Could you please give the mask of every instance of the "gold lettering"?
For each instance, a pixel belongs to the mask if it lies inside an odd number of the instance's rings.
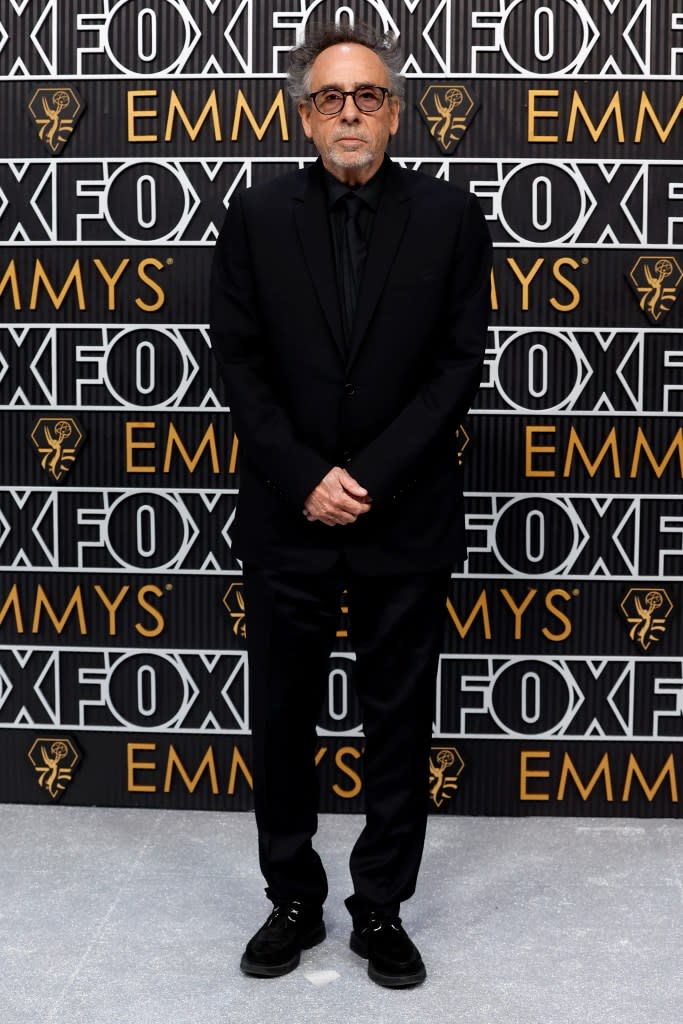
[[[155,430],[156,426],[156,421],[131,421],[125,423],[126,451],[126,469],[128,473],[152,473],[156,472],[156,466],[152,465],[139,465],[133,462],[134,450],[141,449],[155,449],[155,441],[142,441],[134,440],[134,431],[143,430]]]
[[[633,478],[637,476],[641,454],[644,452],[657,477],[661,478],[669,462],[673,458],[674,452],[678,451],[679,473],[683,478],[683,428],[678,428],[670,445],[665,454],[661,463],[657,462],[653,452],[641,427],[638,427],[629,477]]]
[[[507,262],[515,275],[522,286],[522,303],[521,307],[523,311],[528,311],[529,307],[529,286],[531,282],[543,265],[544,261],[544,257],[538,257],[527,275],[525,276],[514,257],[507,257]]]
[[[236,790],[237,774],[238,767],[246,781],[249,788],[253,790],[253,780],[252,775],[237,746],[233,746],[227,793],[232,796]]]
[[[40,630],[41,610],[45,609],[58,634],[61,634],[72,612],[76,609],[81,635],[87,635],[87,630],[81,589],[80,585],[77,586],[61,618],[58,617],[43,588],[42,584],[38,584],[36,595],[32,628],[32,633],[37,634]]]
[[[683,96],[680,97],[677,105],[665,128],[661,123],[650,101],[646,91],[642,91],[640,101],[634,140],[637,144],[641,142],[642,138],[646,113],[654,127],[661,142],[666,143],[670,134],[674,127],[683,109]]]
[[[130,262],[130,258],[125,258],[121,260],[113,275],[110,275],[99,258],[94,258],[93,263],[107,285],[108,299],[108,310],[112,311],[116,309],[115,296],[115,288],[121,276]]]
[[[66,298],[71,286],[75,285],[79,311],[86,310],[86,304],[79,258],[75,260],[58,296],[39,257],[35,262],[33,282],[29,308],[36,311],[41,282],[43,285],[55,309],[59,310]]]
[[[168,111],[164,138],[166,142],[171,141],[173,134],[174,120],[177,113],[185,129],[191,140],[195,141],[205,121],[210,114],[213,127],[213,136],[216,141],[222,141],[222,137],[217,100],[216,89],[212,90],[195,124],[191,123],[183,106],[176,93],[175,89],[172,89]]]
[[[621,471],[615,426],[610,430],[594,462],[591,462],[573,425],[570,430],[563,472],[565,479],[571,475],[573,453],[577,452],[588,471],[590,477],[594,477],[601,463],[609,451],[612,458],[612,468],[615,479],[621,478]]]
[[[677,803],[679,799],[678,794],[677,782],[674,765],[674,754],[669,755],[652,787],[648,786],[643,773],[634,755],[630,752],[627,768],[622,799],[625,802],[629,800],[634,776],[637,778],[647,798],[648,802],[652,801],[658,790],[663,783],[666,776],[668,776],[672,802]]]
[[[606,752],[601,759],[593,775],[585,787],[569,755],[565,751],[557,797],[558,801],[564,799],[568,779],[570,774],[583,800],[586,801],[597,784],[600,776],[604,776],[605,786],[605,795],[608,802],[613,801],[613,791],[609,760],[609,756]]]
[[[571,596],[566,590],[557,588],[548,592],[545,598],[545,605],[548,611],[556,618],[563,623],[565,628],[559,633],[553,633],[546,627],[542,627],[542,633],[549,641],[556,642],[560,642],[566,639],[571,635],[572,629],[571,619],[561,610],[554,605],[554,598],[560,598],[565,601],[571,601]]]
[[[361,790],[361,779],[358,773],[349,765],[344,760],[345,756],[350,756],[357,760],[361,757],[361,753],[356,748],[349,746],[343,746],[338,749],[335,756],[335,763],[339,769],[353,781],[353,786],[349,789],[343,789],[335,783],[332,787],[335,794],[342,798],[351,799],[358,795]]]
[[[23,619],[19,597],[18,587],[15,582],[11,588],[5,602],[0,610],[0,625],[4,622],[10,608],[13,608],[16,627],[18,633],[24,633],[24,627]]]
[[[233,475],[237,470],[237,462],[239,443],[237,434],[233,435],[229,460],[228,473]]]
[[[165,293],[160,284],[152,279],[146,272],[148,267],[152,267],[158,270],[164,269],[164,264],[156,258],[145,258],[138,265],[137,271],[139,279],[157,296],[156,302],[152,303],[145,303],[142,298],[138,297],[135,300],[136,305],[145,312],[154,312],[161,308],[165,301]]]
[[[121,603],[130,589],[129,585],[123,586],[112,602],[99,584],[94,584],[94,590],[104,605],[108,612],[109,624],[109,635],[114,636],[117,634],[116,625],[116,612]]]
[[[571,296],[571,300],[567,303],[562,303],[554,297],[550,297],[550,303],[558,312],[568,312],[573,310],[578,307],[581,298],[580,293],[576,285],[569,279],[561,273],[562,268],[566,266],[570,267],[574,270],[579,269],[580,264],[574,259],[570,257],[561,257],[554,262],[552,270],[555,280],[566,288]]]
[[[204,772],[208,769],[211,790],[212,794],[218,795],[219,791],[213,748],[209,745],[194,775],[190,777],[184,765],[173,744],[169,748],[163,790],[165,794],[171,791],[173,771],[176,768],[186,788],[190,793],[194,792]]]
[[[157,792],[157,785],[145,785],[136,782],[135,775],[136,771],[149,771],[156,770],[157,766],[156,762],[152,761],[139,761],[135,760],[135,756],[138,751],[148,750],[156,751],[156,743],[127,743],[127,787],[129,792],[144,792],[153,793]]]
[[[156,627],[152,629],[148,629],[140,623],[135,623],[135,630],[140,634],[146,637],[154,637],[159,635],[163,631],[165,624],[164,618],[160,611],[148,602],[146,598],[148,594],[153,594],[158,597],[163,596],[163,592],[158,586],[149,584],[142,587],[138,590],[137,599],[139,606],[148,613],[156,622]]]
[[[536,792],[530,792],[528,788],[528,780],[532,778],[550,778],[550,771],[543,769],[533,769],[529,768],[529,762],[538,759],[550,759],[550,751],[546,750],[539,751],[521,751],[520,778],[520,800],[525,801],[548,801],[550,797],[548,793]]]
[[[147,90],[128,90],[127,97],[127,133],[129,142],[158,142],[158,137],[156,134],[152,135],[138,135],[135,122],[139,119],[146,118],[155,118],[159,115],[157,109],[139,109],[134,105],[138,97],[157,97],[157,90],[145,89]]]
[[[194,472],[205,449],[208,445],[210,453],[213,474],[220,474],[220,469],[214,425],[210,423],[192,459],[191,458],[171,420],[168,431],[166,449],[163,467],[163,472],[168,473],[170,468],[174,445],[177,449],[190,472]]]
[[[461,639],[464,639],[471,627],[479,612],[481,612],[484,635],[485,639],[491,640],[491,632],[489,614],[486,591],[482,590],[466,621],[463,626],[449,597],[445,600],[448,612]]]
[[[557,451],[554,445],[547,446],[534,444],[534,434],[554,434],[556,431],[556,426],[547,424],[549,425],[527,425],[525,428],[525,475],[530,478],[533,477],[554,477],[556,474],[554,469],[541,470],[533,467],[533,457],[536,453],[553,454]]]
[[[492,311],[496,311],[499,309],[499,305],[497,293],[497,289],[494,271],[492,267],[490,274],[490,302]]]
[[[9,282],[11,288],[14,310],[18,311],[22,309],[15,259],[11,259],[0,282],[0,294],[1,296]]]
[[[245,114],[250,126],[259,141],[263,139],[265,133],[276,114],[279,116],[280,130],[282,141],[289,141],[288,129],[284,99],[283,90],[279,90],[261,125],[257,121],[250,106],[241,89],[239,88],[237,96],[231,134],[231,141],[236,141],[239,137],[242,115]]]
[[[603,115],[602,119],[597,127],[593,123],[580,95],[577,90],[573,90],[566,142],[573,142],[576,127],[577,115],[580,115],[594,142],[598,142],[610,119],[614,114],[617,132],[617,139],[618,143],[624,143],[625,138],[619,90],[614,93],[610,102]]]
[[[554,143],[558,142],[558,135],[540,135],[536,134],[535,122],[540,119],[553,118],[559,118],[559,111],[555,109],[536,109],[536,101],[538,97],[555,97],[559,96],[559,90],[555,89],[533,89],[528,91],[528,141],[535,143]]]
[[[538,592],[536,589],[530,589],[521,605],[518,606],[506,588],[501,588],[501,594],[512,611],[515,619],[515,631],[514,636],[515,640],[521,639],[522,634],[521,621],[523,614]]]

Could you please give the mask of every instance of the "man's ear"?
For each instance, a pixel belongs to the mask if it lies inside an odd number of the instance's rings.
[[[398,130],[400,117],[400,99],[393,97],[390,99],[391,107],[391,114],[389,127],[389,131],[391,136],[395,135]]]
[[[312,132],[310,123],[311,119],[311,105],[310,101],[301,101],[298,105],[298,111],[306,138],[310,140],[312,137]]]

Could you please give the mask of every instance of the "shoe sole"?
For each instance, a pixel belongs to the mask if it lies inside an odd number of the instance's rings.
[[[423,963],[420,968],[410,974],[390,975],[384,974],[376,968],[369,959],[368,943],[357,935],[353,930],[350,939],[350,949],[361,958],[368,960],[368,976],[376,983],[384,987],[393,988],[400,988],[418,985],[426,980],[426,970]]]
[[[300,964],[300,950],[290,960],[276,964],[264,964],[248,959],[245,953],[242,957],[240,963],[240,968],[243,973],[256,977],[277,977],[282,976],[294,970]],[[324,922],[322,922],[305,936],[301,943],[301,950],[306,950],[314,947],[322,942],[327,937]]]

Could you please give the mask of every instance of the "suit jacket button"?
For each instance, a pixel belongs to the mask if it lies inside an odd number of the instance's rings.
[[[352,397],[355,393],[356,390],[354,384],[348,383],[344,385],[344,390],[347,397]]]
[[[343,461],[345,465],[350,465],[352,460],[351,451],[345,450],[342,454]]]

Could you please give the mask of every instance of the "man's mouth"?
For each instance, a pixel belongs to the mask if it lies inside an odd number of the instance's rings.
[[[369,141],[366,139],[361,137],[355,136],[348,136],[344,136],[338,137],[334,140],[335,142],[350,143],[363,143]]]

